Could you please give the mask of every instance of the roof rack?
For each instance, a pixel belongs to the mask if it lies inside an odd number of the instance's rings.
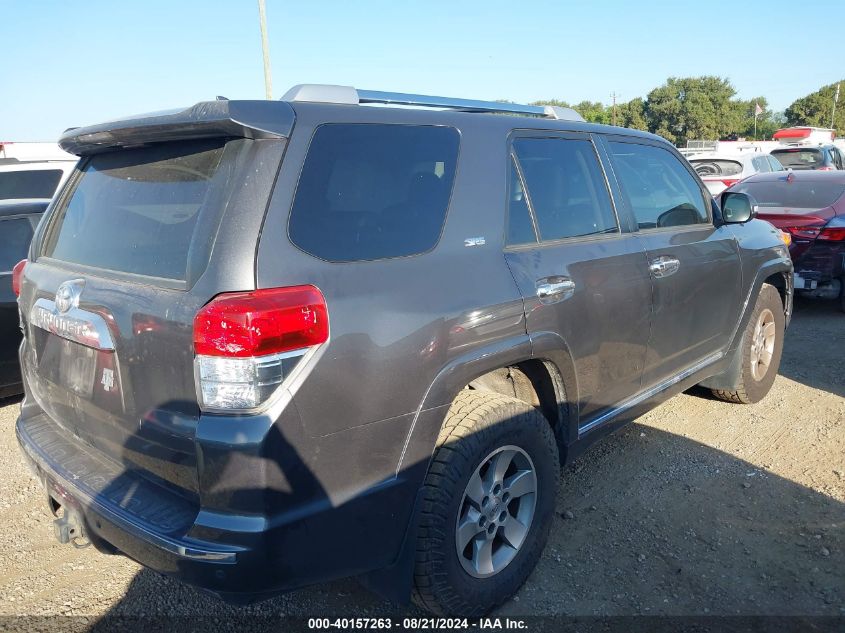
[[[358,90],[350,86],[345,86],[314,84],[301,84],[293,87],[284,94],[282,101],[326,103],[351,105],[368,104],[377,104],[436,108],[470,112],[511,114],[535,116],[559,120],[584,121],[583,117],[573,109],[556,106],[544,106],[473,100],[445,97],[366,90]]]

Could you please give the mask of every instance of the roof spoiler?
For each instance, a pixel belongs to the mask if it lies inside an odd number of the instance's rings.
[[[59,139],[59,146],[67,152],[81,156],[98,153],[120,148],[168,141],[220,137],[260,139],[289,137],[295,118],[294,110],[287,102],[256,100],[218,100],[199,103],[184,110],[173,110],[139,115],[96,125],[67,129]]]

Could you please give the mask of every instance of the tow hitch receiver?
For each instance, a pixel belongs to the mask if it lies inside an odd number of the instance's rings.
[[[53,524],[55,536],[60,543],[64,544],[71,543],[76,547],[84,547],[91,543],[86,538],[82,520],[78,513],[65,507],[64,515],[54,520]]]

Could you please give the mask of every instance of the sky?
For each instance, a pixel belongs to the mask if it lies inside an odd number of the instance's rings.
[[[841,35],[845,22],[845,0],[783,1],[779,0],[641,1],[606,0],[593,2],[492,0],[322,0],[318,1],[266,0],[274,99],[297,83],[332,83],[370,89],[481,99],[593,101],[610,102],[612,92],[622,101],[644,96],[671,76],[715,75],[729,78],[743,100],[762,95],[776,111],[824,85],[845,78],[845,48]],[[3,27],[0,67],[0,141],[54,141],[64,129],[139,113],[185,106],[220,95],[244,99],[265,98],[257,0],[91,0],[72,2],[56,0],[0,0],[0,23]]]

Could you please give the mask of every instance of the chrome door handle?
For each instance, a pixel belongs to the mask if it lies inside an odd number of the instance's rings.
[[[680,261],[676,258],[668,256],[660,256],[650,261],[649,268],[654,277],[659,278],[667,277],[677,272],[680,266]]]
[[[551,277],[538,280],[536,287],[536,294],[542,303],[549,303],[559,301],[567,298],[573,294],[575,289],[575,282],[566,277]]]

